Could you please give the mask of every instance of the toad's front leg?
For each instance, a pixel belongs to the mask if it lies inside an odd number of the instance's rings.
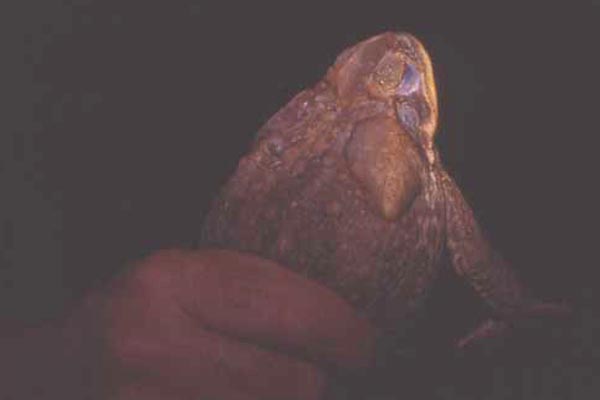
[[[459,348],[464,348],[477,342],[504,334],[512,327],[522,325],[523,321],[541,317],[564,317],[570,315],[570,309],[567,305],[548,303],[538,300],[519,281],[504,259],[495,252],[483,235],[471,209],[454,181],[445,172],[442,179],[446,208],[446,244],[453,268],[459,276],[466,279],[478,294],[491,308],[493,315],[456,343]]]

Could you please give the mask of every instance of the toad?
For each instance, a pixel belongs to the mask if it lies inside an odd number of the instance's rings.
[[[464,345],[471,340],[503,329],[512,321],[526,316],[564,311],[563,306],[544,303],[535,299],[488,242],[460,190],[444,168],[434,141],[438,120],[438,104],[431,60],[423,44],[410,34],[387,32],[365,40],[342,52],[320,82],[298,94],[260,129],[250,150],[239,162],[237,169],[222,189],[206,219],[202,234],[203,245],[250,252],[278,262],[332,289],[385,332],[399,332],[415,318],[445,265],[451,265],[458,276],[463,277],[490,308],[493,316],[458,344]]]

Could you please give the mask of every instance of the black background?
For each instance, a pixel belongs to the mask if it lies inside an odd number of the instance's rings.
[[[127,262],[159,248],[188,245],[197,239],[202,217],[215,191],[233,169],[261,124],[300,90],[317,82],[342,49],[384,30],[409,31],[424,41],[432,57],[438,84],[441,114],[437,141],[445,163],[474,208],[489,237],[529,285],[543,297],[568,300],[577,311],[568,335],[568,356],[561,355],[549,378],[547,369],[535,368],[527,397],[546,396],[556,388],[556,398],[590,398],[599,385],[592,365],[600,355],[600,346],[592,340],[600,325],[596,312],[598,255],[597,206],[594,193],[598,181],[595,139],[600,132],[598,121],[600,2],[485,4],[458,2],[392,2],[308,7],[304,2],[275,5],[235,4],[214,7],[200,1],[129,2],[40,0],[3,2],[0,131],[0,317],[36,321],[61,315],[91,287],[106,281]],[[496,387],[497,398],[511,397]]]

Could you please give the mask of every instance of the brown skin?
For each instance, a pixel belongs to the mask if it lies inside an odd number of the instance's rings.
[[[566,312],[563,306],[545,305],[531,296],[484,238],[469,206],[441,163],[434,142],[438,110],[436,92],[430,59],[420,42],[408,34],[384,33],[357,44],[341,53],[322,81],[297,95],[262,127],[250,152],[241,159],[237,169],[217,198],[204,226],[202,241],[204,245],[248,251],[291,267],[298,273],[322,283],[338,293],[382,330],[399,336],[405,326],[409,326],[445,264],[442,256],[447,254],[455,271],[467,280],[495,314],[472,334],[459,342],[460,346],[503,330],[513,321],[525,316]]]
[[[171,399],[273,400],[322,398],[330,371],[360,371],[372,363],[374,337],[370,324],[333,293],[273,262],[250,255],[218,250],[192,251],[171,250],[157,253],[134,265],[105,288],[90,294],[82,306],[65,322],[40,329],[13,329],[11,334],[0,324],[1,373],[0,398],[29,399],[39,398],[136,400]]]

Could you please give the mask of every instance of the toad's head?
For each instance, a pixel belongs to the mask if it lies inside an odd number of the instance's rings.
[[[387,32],[363,41],[341,53],[328,73],[328,81],[334,85],[339,99],[346,104],[365,98],[373,98],[388,102],[395,111],[398,121],[402,127],[427,149],[432,149],[438,116],[437,98],[431,60],[423,45],[411,34]]]

